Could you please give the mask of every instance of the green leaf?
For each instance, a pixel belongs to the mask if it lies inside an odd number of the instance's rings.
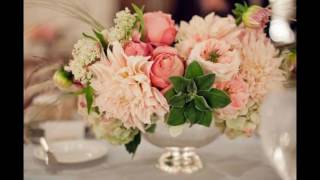
[[[242,17],[240,16],[236,18],[236,23],[237,25],[241,24],[242,20]]]
[[[168,102],[172,107],[175,107],[180,108],[184,107],[185,104],[186,94],[179,92],[179,93],[172,97]]]
[[[177,92],[184,92],[186,91],[186,87],[191,83],[191,80],[180,76],[173,76],[168,79],[171,81],[171,82],[175,91],[175,92],[179,93]]]
[[[215,108],[222,108],[226,106],[231,103],[231,100],[227,93],[221,90],[214,88],[209,89],[211,90],[205,91],[200,91],[199,90],[198,95],[205,97],[205,98],[210,106],[210,107]]]
[[[131,4],[136,14],[137,13],[139,15],[143,15],[143,11],[144,7],[140,8],[136,5],[133,3]]]
[[[145,130],[147,131],[145,132],[154,133],[155,132],[156,124],[151,124],[151,126]]]
[[[132,154],[134,156],[138,146],[140,144],[141,140],[141,136],[140,132],[136,135],[135,135],[134,139],[128,143],[124,145],[126,146],[125,147],[129,154]]]
[[[186,97],[186,103],[187,103],[191,102],[194,98],[194,95],[192,95],[188,94]]]
[[[170,109],[170,111],[167,123],[168,125],[175,126],[184,124],[186,120],[184,116],[184,108],[174,108],[174,107]]]
[[[195,84],[194,80],[191,80],[191,84],[190,82],[187,87],[187,92],[192,93],[196,93],[198,88],[197,87],[196,82]]]
[[[246,2],[245,1],[243,5],[239,3],[236,3],[235,5],[235,9],[232,10],[232,13],[235,15],[236,19],[236,24],[239,25],[242,21],[242,15],[248,10],[248,6]]]
[[[92,36],[88,35],[84,33],[82,33],[83,36],[87,38],[91,39],[95,41],[99,41],[97,39]]]
[[[185,77],[189,79],[194,78],[198,76],[200,76],[204,74],[202,69],[200,65],[197,61],[194,61],[188,65],[186,69],[185,76]]]
[[[143,40],[145,35],[144,34],[144,26],[143,11],[144,7],[141,8],[141,9],[136,5],[133,3],[132,2],[132,6],[136,14],[137,21],[140,23],[139,31],[141,34],[141,40]]]
[[[212,120],[212,111],[206,111],[202,112],[201,118],[197,121],[198,124],[203,125],[207,127],[210,127]]]
[[[174,88],[172,88],[168,90],[164,95],[167,101],[168,101],[176,94],[174,90]]]
[[[206,99],[204,97],[196,95],[194,99],[195,101],[195,106],[198,110],[203,111],[211,111],[212,109],[208,104],[206,101]]]
[[[105,49],[107,48],[107,44],[105,40],[103,35],[99,32],[97,32],[97,31],[93,29],[93,31],[96,36],[104,49]]]
[[[191,125],[191,126],[196,123],[197,123],[197,122],[201,116],[202,112],[196,109],[195,106],[194,101],[191,101],[191,102],[187,104],[185,108],[184,115],[189,121]]]
[[[197,87],[196,82],[195,84],[194,80],[191,80],[191,84],[190,82],[189,85],[187,87],[187,91],[188,93],[186,99],[186,103],[188,103],[193,100],[195,96],[197,93],[198,88]]]
[[[215,78],[215,74],[211,74],[213,73],[201,76],[195,78],[195,81],[199,90],[207,90],[211,88],[214,82]]]
[[[80,95],[85,93],[85,88],[83,89],[79,90],[81,91],[73,92],[74,95]]]
[[[84,91],[87,104],[87,109],[88,115],[91,111],[91,109],[93,102],[93,92],[94,92],[93,88],[89,85],[85,88],[84,87]]]

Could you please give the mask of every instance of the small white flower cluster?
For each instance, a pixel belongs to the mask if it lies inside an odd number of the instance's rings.
[[[78,61],[74,60],[71,60],[68,67],[67,65],[64,70],[71,71],[74,76],[74,79],[79,81],[83,84],[86,84],[92,77],[92,73],[86,69],[83,65],[83,64]]]
[[[75,80],[79,80],[81,83],[85,84],[92,78],[92,74],[87,68],[88,66],[100,58],[101,54],[101,48],[98,42],[95,41],[87,38],[81,38],[74,46],[74,48],[72,52],[73,60],[70,61],[69,66],[65,67],[66,71],[71,71],[74,76]]]
[[[129,38],[132,30],[135,24],[136,20],[135,16],[132,14],[131,14],[129,9],[127,8],[124,9],[126,10],[118,11],[120,12],[116,13],[116,17],[114,20],[115,25],[110,30],[110,32],[108,36],[108,40],[111,42],[116,41],[120,41],[125,40]]]

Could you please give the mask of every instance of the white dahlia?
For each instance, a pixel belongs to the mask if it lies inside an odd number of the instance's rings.
[[[107,54],[108,60],[102,60],[89,67],[94,76],[90,83],[93,88],[95,93],[95,100],[94,104],[98,107],[100,112],[103,113],[104,119],[118,119],[122,121],[125,128],[137,128],[144,132],[144,124],[151,124],[151,116],[155,114],[162,119],[168,111],[169,107],[165,98],[158,90],[150,85],[150,80],[146,72],[149,67],[150,69],[150,63],[146,57],[140,56],[126,56],[119,42],[115,42],[112,44],[113,50],[108,50]]]
[[[279,69],[283,59],[279,56],[279,52],[273,45],[270,40],[263,32],[245,29],[243,36],[241,38],[242,47],[241,50],[241,56],[242,62],[240,66],[240,73],[249,86],[249,90],[250,98],[256,102],[260,103],[262,99],[269,91],[273,89],[282,87],[283,82],[285,79],[283,70]]]
[[[252,136],[258,126],[260,122],[259,111],[259,105],[253,102],[247,103],[247,107],[242,109],[242,110],[238,116],[232,118],[224,119],[220,119],[217,115],[215,118],[215,123],[217,127],[221,128],[224,132],[225,135],[232,139],[240,136],[244,136],[248,137]]]

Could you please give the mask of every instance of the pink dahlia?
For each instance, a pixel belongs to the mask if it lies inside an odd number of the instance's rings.
[[[211,38],[219,39],[223,39],[228,42],[229,40],[234,41],[236,37],[239,33],[235,20],[232,16],[224,17],[220,17],[214,14],[215,13],[211,13],[204,18],[197,16],[193,16],[189,23],[182,21],[180,24],[176,38],[177,42],[176,47],[179,53],[182,57],[187,58],[192,49],[196,43],[201,42],[207,40]]]
[[[222,82],[218,82],[214,84],[215,87],[222,90],[226,91],[229,95],[231,99],[231,103],[227,106],[223,108],[216,111],[216,115],[221,119],[230,119],[230,117],[234,118],[239,115],[239,114],[243,109],[247,108],[247,104],[249,99],[249,88],[247,83],[243,80],[241,76],[237,75],[232,79],[233,80]]]

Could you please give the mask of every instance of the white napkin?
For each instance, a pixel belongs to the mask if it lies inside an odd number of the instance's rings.
[[[60,121],[51,121],[40,124],[40,127],[44,129],[45,131],[45,136],[49,141],[52,140],[57,140],[76,139],[80,139],[84,138],[85,131],[85,126],[86,122],[82,120],[63,121],[59,120]]]

